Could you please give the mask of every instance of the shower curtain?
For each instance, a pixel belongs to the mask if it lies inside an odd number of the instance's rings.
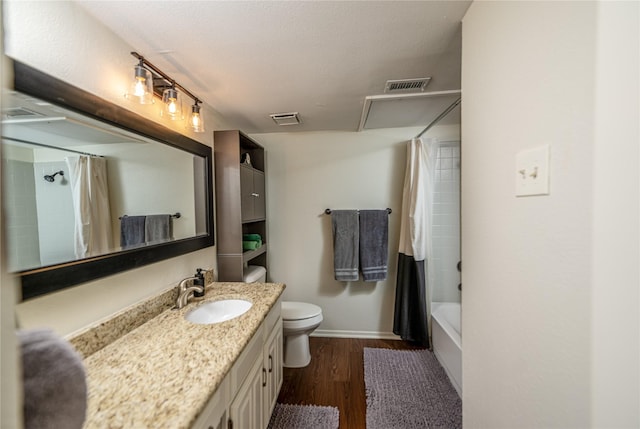
[[[75,255],[77,259],[104,254],[112,250],[112,230],[111,225],[106,158],[82,155],[78,157],[67,157],[66,160],[68,168],[73,201],[75,222],[74,231],[74,241]]]
[[[431,234],[436,143],[432,140],[412,139],[407,145],[407,156],[402,205],[400,237],[396,285],[396,293],[393,332],[404,340],[417,342],[430,347],[430,300],[429,293],[430,285],[429,264],[432,253],[432,234]]]

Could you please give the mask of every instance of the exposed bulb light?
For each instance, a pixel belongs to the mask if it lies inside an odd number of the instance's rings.
[[[160,115],[171,120],[186,121],[187,114],[183,110],[183,97],[187,96],[194,100],[188,120],[190,126],[194,132],[204,132],[204,119],[201,114],[200,99],[178,83],[157,67],[136,52],[130,53],[139,60],[139,64],[134,68],[134,79],[131,85],[130,91],[126,97],[144,104],[150,103],[154,103],[154,94],[159,95],[161,94],[163,103],[160,110]]]
[[[182,118],[182,110],[181,103],[178,92],[174,87],[164,89],[163,94],[163,99],[164,107],[162,111],[162,115],[168,117],[172,120],[177,120]]]
[[[153,103],[153,78],[150,71],[143,67],[142,59],[139,64],[134,67],[134,77],[132,82],[130,91],[127,95],[128,98],[131,98],[141,104],[148,104]]]
[[[198,104],[200,100],[196,100],[192,107],[191,120],[191,126],[194,132],[200,133],[205,131],[204,126],[204,121],[202,117],[200,112],[201,108]]]

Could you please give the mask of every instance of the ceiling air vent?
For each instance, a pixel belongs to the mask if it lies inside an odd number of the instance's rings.
[[[6,119],[27,119],[43,117],[44,115],[41,114],[22,107],[15,107],[11,108],[7,108],[2,110],[3,117]]]
[[[418,92],[422,92],[431,80],[431,77],[425,77],[427,78],[408,79],[392,80],[388,80],[386,83],[384,93],[395,93]]]
[[[296,125],[301,123],[300,119],[297,112],[293,112],[289,113],[285,113],[273,114],[268,115],[273,119],[275,123],[282,126],[289,125]]]

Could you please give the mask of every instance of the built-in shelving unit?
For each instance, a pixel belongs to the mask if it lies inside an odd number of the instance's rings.
[[[238,130],[214,131],[214,148],[216,191],[216,221],[218,264],[218,281],[242,281],[244,268],[247,264],[267,267],[267,246],[265,180],[266,173],[264,148]],[[262,246],[254,250],[243,251],[242,234],[259,234],[262,238]]]

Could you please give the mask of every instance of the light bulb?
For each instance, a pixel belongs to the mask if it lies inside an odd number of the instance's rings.
[[[163,101],[165,105],[161,113],[164,117],[164,115],[168,116],[172,120],[183,119],[182,114],[182,108],[180,99],[178,91],[174,88],[169,88],[164,90],[163,95]]]
[[[174,116],[177,111],[176,101],[173,98],[169,103],[167,107],[168,112]]]
[[[145,86],[145,80],[143,79],[138,79],[140,78],[136,79],[136,83],[134,85],[134,95],[138,97],[140,97],[144,96],[146,87]]]
[[[134,66],[134,76],[131,85],[130,92],[126,95],[141,104],[146,104],[153,103],[153,80],[151,72],[140,65]]]
[[[204,122],[201,116],[200,111],[200,107],[198,104],[198,99],[192,107],[191,122],[191,126],[194,132],[204,132]]]

